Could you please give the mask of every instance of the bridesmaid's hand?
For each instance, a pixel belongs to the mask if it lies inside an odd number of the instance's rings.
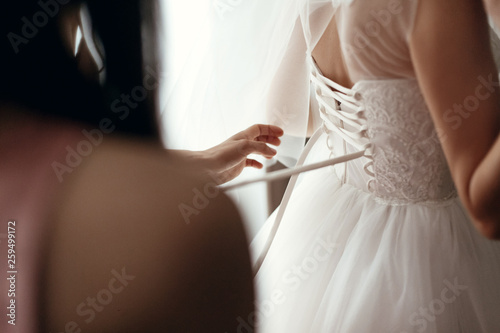
[[[250,127],[245,130],[240,132],[218,145],[205,151],[198,152],[202,167],[208,170],[218,184],[222,184],[236,178],[242,172],[245,167],[252,167],[260,169],[264,166],[261,163],[247,156],[251,154],[258,154],[270,159],[277,154],[275,150],[266,144],[277,146],[281,144],[280,138],[284,133],[282,129],[276,126],[258,124]]]

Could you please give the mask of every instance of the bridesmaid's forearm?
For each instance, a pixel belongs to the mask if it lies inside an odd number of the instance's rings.
[[[203,168],[207,166],[207,159],[204,155],[204,152],[202,151],[180,150],[168,149],[167,152],[172,159],[186,162],[190,165],[197,168]]]

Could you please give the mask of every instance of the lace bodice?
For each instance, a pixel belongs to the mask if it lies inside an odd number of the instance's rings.
[[[438,202],[456,196],[456,192],[442,148],[430,114],[416,80],[412,79],[403,79],[399,80],[362,81],[353,88],[361,97],[366,112],[367,124],[367,135],[373,146],[372,154],[374,179],[373,190],[377,197],[393,203],[427,203]]]
[[[352,163],[349,168],[337,168],[337,172],[345,182],[361,187],[365,190],[373,193],[380,202],[391,204],[437,204],[457,195],[446,160],[429,111],[415,79],[373,80],[360,81],[351,89],[344,88],[324,77],[313,62],[311,78],[316,88],[316,94],[323,123],[323,130],[329,135],[326,144],[335,156],[359,150],[366,150],[366,157],[359,161]],[[357,173],[356,177],[350,177],[350,173]]]

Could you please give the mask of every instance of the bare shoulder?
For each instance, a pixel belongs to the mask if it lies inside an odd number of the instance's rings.
[[[113,138],[102,144],[80,167],[67,181],[57,214],[60,222],[65,224],[80,220],[89,227],[93,225],[99,229],[105,228],[134,229],[137,236],[142,232],[153,238],[159,234],[164,240],[171,239],[174,243],[181,238],[180,247],[189,247],[191,243],[200,244],[211,230],[230,229],[236,233],[243,233],[239,216],[232,202],[218,190],[214,181],[200,174],[196,167],[175,159],[171,159],[165,149],[143,143]],[[123,237],[118,230],[116,236]],[[179,248],[180,253],[188,254]]]
[[[55,223],[46,278],[48,293],[52,296],[48,308],[51,313],[59,313],[51,321],[51,329],[74,314],[79,301],[83,300],[78,311],[90,332],[128,331],[131,322],[138,310],[149,309],[148,324],[170,328],[187,325],[189,303],[202,302],[200,306],[209,317],[199,322],[209,326],[211,320],[223,322],[223,317],[213,312],[218,309],[223,313],[237,310],[233,303],[227,302],[220,308],[221,301],[226,301],[230,288],[217,288],[217,283],[224,281],[224,276],[236,282],[233,294],[242,296],[242,308],[251,308],[252,289],[246,238],[242,224],[234,205],[223,194],[219,193],[214,183],[196,173],[196,169],[180,162],[173,162],[164,150],[144,144],[117,139],[108,139],[67,180],[54,218]],[[108,313],[99,321],[98,313],[85,303],[88,296],[105,287],[112,278],[122,273],[130,277],[126,292],[116,296],[117,301],[110,304]],[[146,328],[144,323],[137,323],[144,332],[153,331]],[[75,304],[74,308],[61,307],[60,304]],[[210,290],[218,290],[218,295],[210,294]],[[176,313],[175,319],[165,313]]]
[[[126,211],[135,211],[142,216],[151,218],[158,214],[177,220],[184,226],[191,224],[192,220],[198,217],[207,216],[211,210],[210,206],[226,205],[226,209],[217,211],[227,217],[236,215],[234,208],[223,194],[219,192],[214,181],[202,174],[196,167],[178,159],[170,159],[167,151],[158,146],[130,140],[112,138],[102,144],[80,167],[68,180],[70,184],[66,188],[66,192],[71,196],[66,196],[67,204],[75,204],[87,208],[91,206],[99,207],[100,213],[112,214],[115,210]],[[89,198],[84,201],[79,200],[80,195]]]

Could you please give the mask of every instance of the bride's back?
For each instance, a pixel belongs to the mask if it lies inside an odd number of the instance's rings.
[[[367,134],[374,146],[374,168],[377,175],[377,162],[385,162],[377,158],[377,151],[386,157],[396,156],[395,162],[400,163],[400,156],[396,154],[389,141],[380,139],[381,135],[401,142],[406,145],[432,142],[431,146],[421,151],[436,156],[444,152],[459,194],[472,215],[478,214],[488,216],[494,210],[487,199],[470,201],[471,185],[482,197],[487,191],[486,180],[492,171],[481,163],[494,142],[498,130],[496,113],[498,96],[497,91],[498,73],[495,57],[498,53],[498,39],[489,27],[483,3],[470,0],[462,0],[451,3],[445,3],[422,0],[377,0],[373,1],[353,0],[343,2],[333,11],[327,6],[311,6],[304,28],[307,44],[320,70],[328,78],[347,87],[352,87],[359,83],[355,90],[362,95],[368,119]],[[416,159],[403,148],[404,161],[414,161],[400,166],[412,170],[420,170],[415,163],[433,165],[425,160]],[[425,129],[425,137],[406,142],[420,127]],[[437,131],[439,138],[423,141],[419,139],[430,138],[429,126]],[[386,178],[392,174],[379,168],[379,174]],[[409,81],[415,82],[409,90],[401,87]],[[444,175],[444,159],[437,164]],[[436,172],[430,170],[421,174],[435,176]],[[409,114],[418,107],[423,111],[413,114]],[[412,121],[421,127],[406,126]],[[390,80],[403,79],[399,84]],[[339,64],[339,59],[343,59],[344,64]],[[395,133],[407,129],[412,131]],[[412,176],[411,181],[420,178]],[[391,105],[384,104],[392,100]]]
[[[418,1],[414,0],[407,1],[395,0],[380,0],[368,1],[356,0],[349,4],[345,4],[340,7],[326,29],[320,40],[315,46],[313,54],[315,59],[325,76],[346,87],[351,87],[353,83],[363,79],[406,78],[411,78],[415,76],[409,48],[409,40],[412,30],[417,9]],[[311,31],[316,31],[315,20],[311,19]],[[342,64],[336,59],[344,59]]]

